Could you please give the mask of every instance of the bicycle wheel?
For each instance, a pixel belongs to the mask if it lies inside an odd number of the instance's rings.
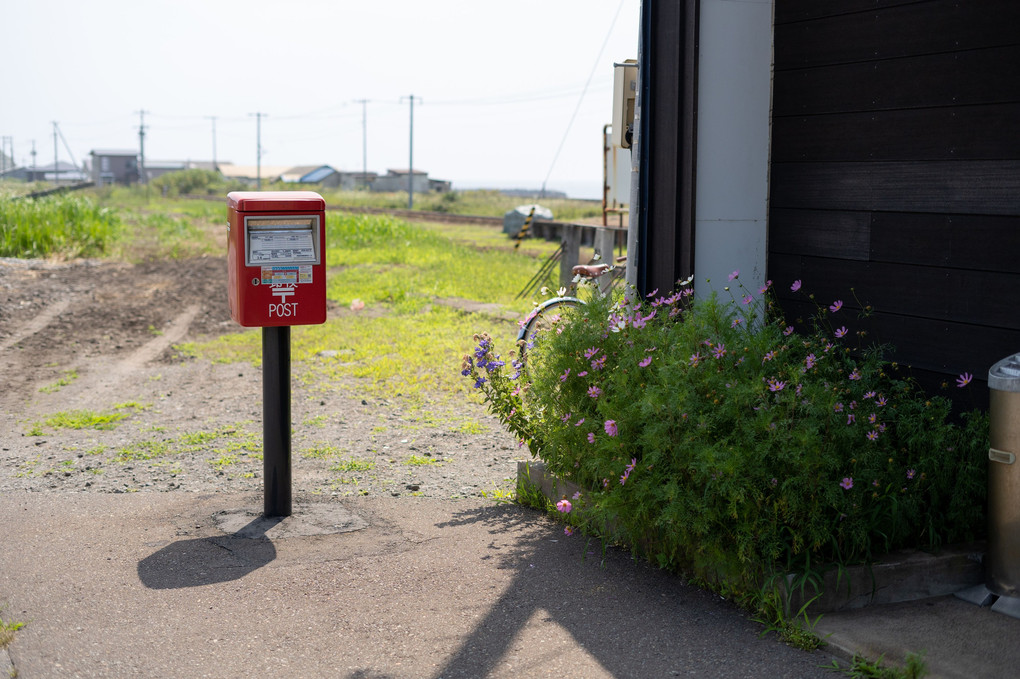
[[[534,309],[525,320],[520,329],[517,340],[522,360],[542,334],[542,333],[550,329],[560,320],[562,312],[570,308],[578,308],[586,303],[575,297],[558,297],[546,301]]]

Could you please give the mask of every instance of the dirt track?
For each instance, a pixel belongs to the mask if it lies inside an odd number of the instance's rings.
[[[0,478],[0,489],[102,492],[244,490],[261,493],[261,372],[250,364],[217,364],[181,357],[174,344],[241,330],[230,319],[226,299],[226,266],[223,258],[206,257],[175,261],[154,261],[136,265],[88,261],[61,263],[0,259]],[[526,455],[477,404],[463,403],[464,415],[479,419],[482,433],[464,433],[447,426],[425,427],[416,413],[398,403],[359,398],[356,387],[325,392],[304,392],[295,380],[292,405],[294,493],[420,495],[443,498],[475,495],[514,475],[515,459]],[[45,421],[55,414],[84,410],[127,415],[111,429],[58,427]],[[330,308],[330,316],[347,312]],[[137,404],[116,410],[116,404]]]

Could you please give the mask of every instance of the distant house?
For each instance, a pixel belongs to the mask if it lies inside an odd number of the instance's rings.
[[[227,163],[221,163],[219,169],[220,173],[226,178],[231,180],[243,182],[251,184],[255,184],[259,176],[263,181],[270,182],[275,181],[288,172],[292,168],[289,166],[261,166],[261,168],[255,165],[235,165]]]
[[[183,171],[191,168],[191,164],[187,161],[170,161],[146,160],[144,170],[148,182],[165,174]]]
[[[86,172],[70,163],[58,161],[55,171],[53,163],[33,168],[25,168],[24,177],[26,181],[43,181],[59,183],[77,183],[89,181],[90,177]]]
[[[129,184],[137,182],[139,178],[138,153],[132,150],[94,150],[89,153],[92,159],[91,166],[92,181],[98,186],[117,184]]]
[[[318,166],[297,166],[289,169],[280,175],[279,179],[285,183],[315,184],[328,188],[336,188],[341,186],[342,174],[327,164]]]
[[[379,192],[395,192],[408,190],[409,176],[409,171],[405,169],[389,169],[386,175],[376,177],[371,184],[371,190]],[[427,172],[420,170],[413,170],[413,189],[414,193],[438,192],[450,191],[452,187],[450,182],[446,180],[435,180],[429,178]]]

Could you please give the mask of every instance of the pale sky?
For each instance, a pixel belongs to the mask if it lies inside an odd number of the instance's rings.
[[[580,197],[599,197],[602,180],[601,127],[611,122],[613,63],[637,56],[640,0],[182,0],[1,0],[0,136],[12,137],[16,163],[30,165],[33,139],[39,165],[53,163],[55,120],[79,166],[93,149],[138,150],[139,111],[144,110],[146,160],[212,160],[214,121],[217,160],[252,166],[256,164],[256,112],[260,112],[263,166],[328,164],[346,172],[362,170],[362,99],[366,99],[368,171],[407,168],[409,161],[409,97],[414,94],[414,167],[462,188],[481,186],[539,188],[548,175],[547,188]],[[60,161],[72,160],[62,141],[57,141]]]

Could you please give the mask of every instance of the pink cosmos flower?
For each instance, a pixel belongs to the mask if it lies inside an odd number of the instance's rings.
[[[576,422],[574,426],[579,426],[583,424],[585,420],[586,419],[582,417]]]
[[[593,385],[589,388],[587,392],[588,396],[594,399],[599,397],[603,391],[598,387]]]
[[[731,323],[731,328],[735,328],[743,322],[743,319],[742,319],[738,317],[734,319]]]
[[[863,375],[856,369],[849,374],[848,378],[853,381],[857,381],[861,379]]]
[[[739,270],[735,270],[729,275],[728,279],[729,281],[733,281],[734,279],[738,278],[739,274]]]
[[[714,358],[719,359],[726,355],[727,352],[724,344],[720,344],[714,348],[713,353]]]
[[[596,437],[595,433],[591,432],[589,432],[587,436],[588,442],[590,443],[594,443]]]
[[[880,434],[876,431],[872,430],[867,433],[867,438],[872,441],[874,441],[878,439]]]
[[[743,304],[745,305],[749,305],[753,300],[753,296],[752,295],[748,295],[742,299]]]
[[[972,374],[966,372],[958,376],[957,383],[957,387],[962,388],[969,384],[973,378]]]
[[[803,282],[799,279],[793,282],[790,289],[794,292],[798,291],[801,287]]]
[[[641,367],[646,367],[652,362],[652,358],[653,357],[649,356],[640,361],[638,365]]]
[[[617,426],[615,420],[605,420],[604,427],[605,431],[609,436],[613,437],[617,436],[618,432]]]
[[[842,307],[843,303],[842,300],[837,300],[829,306],[829,310],[834,313],[839,311]]]
[[[788,336],[792,334],[794,331],[794,326],[787,326],[783,332],[784,336]]]
[[[572,536],[574,533],[574,528],[570,526],[566,526],[564,529],[564,534],[567,536]]]
[[[806,358],[805,364],[807,369],[812,369],[815,365],[816,359],[815,355],[811,352]]]
[[[556,507],[559,512],[564,513],[570,513],[573,508],[569,500],[563,499],[556,503]]]
[[[916,470],[914,469],[909,469],[906,474],[908,480],[912,480],[916,474]]]
[[[563,374],[559,376],[559,378],[561,382],[565,382],[569,375],[571,370],[568,367]]]
[[[843,326],[838,329],[834,333],[837,338],[841,338],[845,336],[847,334],[848,330],[845,326]]]
[[[589,360],[595,356],[601,349],[593,347],[585,351],[584,354],[585,358]]]
[[[850,490],[853,486],[853,481],[852,477],[844,477],[839,485],[846,490]]]

